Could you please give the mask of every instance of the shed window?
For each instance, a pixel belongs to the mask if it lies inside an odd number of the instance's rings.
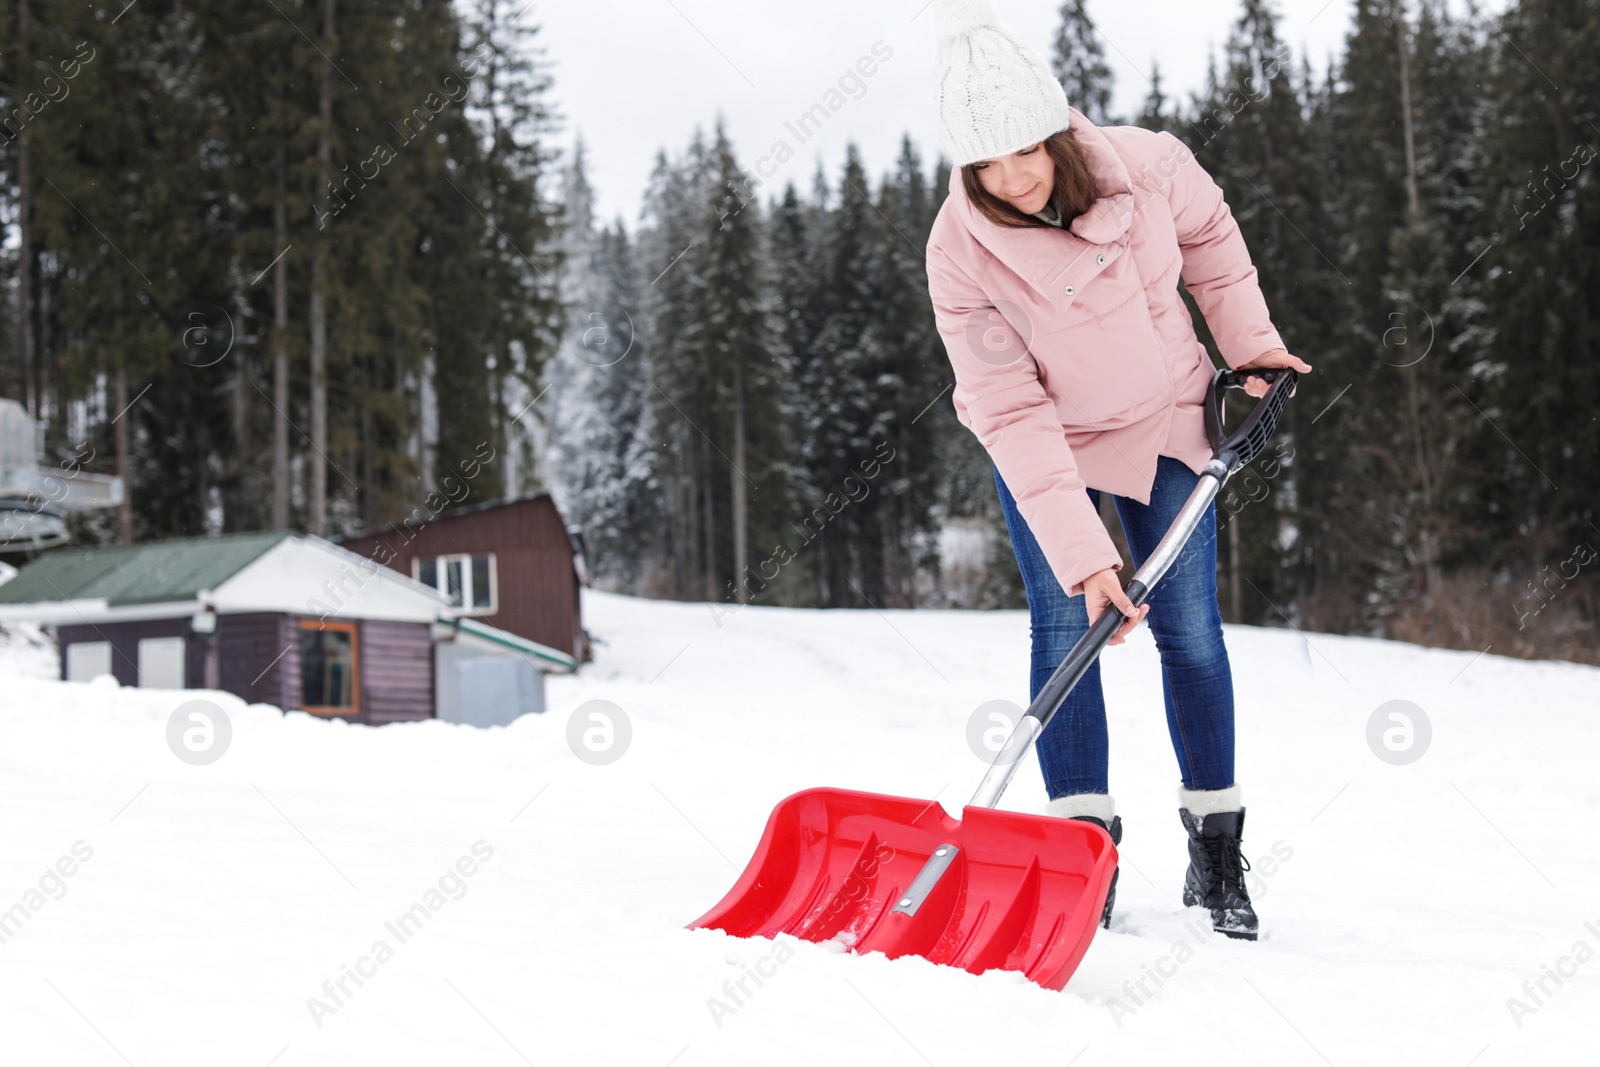
[[[139,639],[137,647],[137,661],[138,683],[140,687],[159,689],[184,689],[186,682],[186,639],[180,636]]]
[[[69,643],[66,649],[66,680],[70,682],[87,682],[98,676],[112,674],[112,648],[107,640]]]
[[[300,623],[301,709],[313,713],[352,716],[359,711],[359,682],[358,649],[355,624],[305,620]]]
[[[490,554],[450,554],[414,560],[414,577],[423,584],[436,589],[448,598],[454,606],[472,609],[471,614],[485,615],[495,613],[498,609],[496,556]]]

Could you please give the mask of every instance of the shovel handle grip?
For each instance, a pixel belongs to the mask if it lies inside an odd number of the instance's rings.
[[[1298,373],[1289,368],[1265,368],[1253,370],[1218,370],[1214,373],[1205,413],[1207,436],[1215,455],[1226,462],[1231,472],[1248,465],[1264,451],[1295,388]],[[1271,387],[1233,434],[1225,434],[1223,411],[1227,390],[1237,388],[1243,389],[1250,377],[1258,377],[1267,381]]]

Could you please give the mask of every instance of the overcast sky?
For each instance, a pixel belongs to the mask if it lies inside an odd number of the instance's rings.
[[[556,140],[568,147],[582,133],[601,223],[621,216],[630,232],[637,228],[643,191],[658,150],[677,158],[699,124],[709,135],[719,110],[747,172],[782,139],[797,153],[756,187],[763,203],[778,197],[787,181],[806,193],[820,159],[830,185],[836,187],[847,141],[854,140],[874,182],[892,167],[902,135],[909,133],[929,169],[941,148],[927,99],[935,40],[927,0],[765,0],[604,0],[588,2],[534,0],[522,19],[543,27],[537,36],[554,78],[553,99],[566,124]],[[1218,53],[1240,8],[1239,0],[1163,0],[1153,3],[1098,1],[1090,6],[1117,82],[1112,111],[1125,116],[1136,112],[1148,90],[1152,59],[1160,63],[1165,92],[1184,100],[1203,83],[1209,53]],[[1279,0],[1281,36],[1298,61],[1303,52],[1320,73],[1339,50],[1354,8],[1351,0]],[[814,136],[802,141],[787,125],[820,101],[875,46],[889,56]],[[996,12],[1047,58],[1060,0],[994,0]],[[1506,0],[1488,0],[1488,10],[1503,10]]]

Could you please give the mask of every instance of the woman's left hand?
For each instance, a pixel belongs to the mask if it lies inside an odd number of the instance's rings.
[[[1285,349],[1279,348],[1265,353],[1236,369],[1242,371],[1288,367],[1302,374],[1312,372],[1312,367],[1297,357],[1292,355]],[[1247,394],[1258,398],[1265,395],[1269,387],[1264,378],[1251,376],[1247,379],[1244,389]]]

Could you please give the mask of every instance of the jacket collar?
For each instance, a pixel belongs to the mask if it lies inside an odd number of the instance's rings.
[[[972,236],[1018,276],[1052,296],[1056,294],[1054,280],[1068,267],[1094,248],[1123,240],[1130,224],[1135,206],[1130,173],[1104,133],[1075,108],[1069,107],[1070,127],[1083,151],[1096,186],[1096,201],[1065,230],[1056,227],[1010,228],[994,223],[977,210],[967,196],[959,166],[951,171],[948,193],[960,220]]]

